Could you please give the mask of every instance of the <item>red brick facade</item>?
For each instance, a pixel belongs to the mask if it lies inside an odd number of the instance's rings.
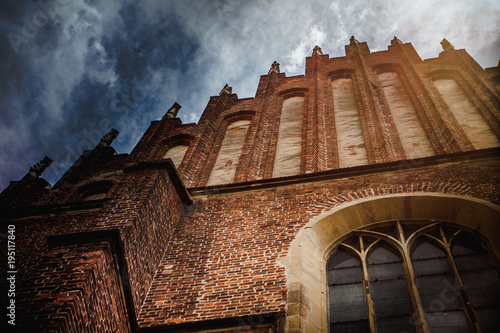
[[[422,61],[411,45],[394,39],[387,51],[371,53],[367,45],[352,38],[345,57],[330,58],[318,49],[306,61],[305,75],[289,77],[275,70],[262,76],[254,98],[241,99],[226,90],[211,99],[197,124],[184,124],[174,115],[153,122],[133,151],[129,154],[117,155],[109,145],[113,138],[105,137],[94,150],[85,152],[53,188],[48,189],[37,171],[12,184],[0,195],[2,210],[2,277],[8,271],[6,249],[9,228],[14,228],[16,257],[15,328],[35,332],[199,332],[209,330],[220,332],[325,332],[326,319],[315,306],[328,308],[328,304],[315,298],[302,281],[306,272],[294,276],[293,261],[309,259],[292,251],[299,236],[329,212],[377,199],[388,200],[387,210],[393,209],[391,198],[406,198],[414,204],[398,208],[402,217],[417,218],[428,215],[415,208],[419,199],[437,197],[456,202],[463,200],[486,207],[484,211],[439,214],[439,207],[428,207],[435,219],[473,228],[488,239],[493,253],[500,255],[499,208],[500,203],[498,145],[478,150],[434,83],[438,79],[454,79],[485,123],[488,143],[500,137],[500,92],[498,88],[499,67],[483,70],[465,51],[442,45],[446,49],[438,58]],[[349,168],[340,168],[334,106],[331,85],[338,78],[350,78],[363,137],[367,163]],[[387,98],[377,75],[388,71],[397,73],[419,122],[433,151],[429,157],[408,159]],[[293,176],[272,178],[283,101],[294,96],[304,97],[300,172]],[[240,157],[227,165],[235,165],[236,172],[233,183],[206,187],[229,124],[236,120],[250,120]],[[180,144],[189,146],[181,163],[176,169],[171,161],[163,159],[168,149]],[[356,221],[365,219],[358,211],[346,221],[331,221],[342,235],[361,226]],[[9,289],[9,281],[4,276],[0,283],[3,292]],[[491,222],[472,223],[485,215]],[[8,326],[5,314],[1,324]]]

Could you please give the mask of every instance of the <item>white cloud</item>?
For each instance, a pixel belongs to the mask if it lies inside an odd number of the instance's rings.
[[[292,52],[285,56],[288,61],[284,67],[285,72],[291,74],[298,74],[303,71],[303,69],[305,62],[305,57],[310,56],[315,45],[321,46],[325,40],[326,36],[326,33],[320,30],[315,24],[311,29],[310,33],[302,38],[299,43],[292,51]]]
[[[88,68],[86,74],[93,80],[102,84],[108,84],[111,89],[114,85],[115,81],[118,79],[118,75],[116,74],[114,69],[115,65],[115,61],[108,60],[108,55],[100,40],[96,39],[91,44],[89,47],[89,54],[87,62],[87,66]]]

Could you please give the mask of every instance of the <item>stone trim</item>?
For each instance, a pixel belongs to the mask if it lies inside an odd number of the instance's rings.
[[[464,227],[476,230],[480,235],[489,235],[488,239],[493,253],[499,258],[500,252],[500,229],[495,221],[500,221],[500,206],[483,200],[470,197],[422,192],[418,193],[389,195],[360,199],[334,208],[315,217],[300,230],[292,243],[287,256],[281,260],[286,267],[288,294],[287,332],[328,332],[328,297],[326,279],[326,263],[332,250],[338,242],[351,232],[383,221],[421,219],[451,222]]]

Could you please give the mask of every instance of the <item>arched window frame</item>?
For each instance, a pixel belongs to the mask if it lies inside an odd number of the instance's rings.
[[[161,155],[159,158],[165,158],[165,156],[168,152],[171,149],[177,146],[187,146],[187,149],[180,163],[176,166],[179,170],[183,163],[187,154],[187,152],[194,138],[192,135],[186,134],[179,134],[164,140],[160,143],[162,148],[160,149]]]
[[[364,152],[366,155],[366,163],[357,163],[360,165],[374,163],[372,149],[372,145],[369,136],[369,132],[366,114],[360,95],[358,84],[354,69],[340,69],[328,73],[328,98],[332,103],[333,109],[328,112],[330,123],[331,124],[327,130],[332,138],[336,138],[332,149],[334,164],[334,168],[339,168],[341,163],[341,154],[338,142],[338,125],[336,122],[336,106],[334,103],[334,92],[332,86],[336,80],[343,79],[351,79],[352,91],[355,100],[356,108],[358,113],[361,132],[361,136],[364,146]]]
[[[439,70],[429,73],[428,76],[433,83],[438,80],[445,79],[450,79],[455,81],[458,86],[463,92],[466,98],[470,101],[472,105],[496,138],[500,141],[500,122],[493,112],[491,104],[489,106],[487,103],[488,98],[484,97],[480,88],[484,84],[481,82],[475,86],[471,86],[466,78],[459,72],[455,70],[443,69],[445,70]],[[472,143],[462,127],[459,123],[451,109],[437,88],[438,87],[434,87],[438,93],[437,97],[445,108],[452,116],[453,120],[456,124],[453,129],[461,134],[461,140],[464,141],[468,149],[474,148]]]
[[[425,155],[430,156],[441,153],[445,144],[446,143],[440,143],[429,119],[433,117],[426,112],[426,111],[417,95],[416,87],[413,87],[411,82],[400,64],[396,63],[381,63],[372,67],[377,76],[377,80],[382,92],[379,98],[386,106],[393,119],[395,114],[391,107],[390,101],[386,95],[382,86],[379,76],[385,73],[395,73],[397,76],[402,88],[406,94],[417,120],[419,128],[425,136],[421,138],[423,144],[428,144],[429,151]],[[406,156],[406,155],[410,155],[408,149],[412,148],[402,142],[405,140],[401,137],[405,131],[400,132],[400,124],[395,124],[399,142]],[[424,155],[412,158],[418,158],[425,157]]]
[[[238,159],[236,167],[236,172],[235,176],[232,181],[233,182],[238,178],[241,167],[242,157],[249,152],[244,148],[248,146],[249,138],[252,132],[253,120],[255,112],[250,110],[242,110],[240,111],[232,112],[224,116],[220,129],[216,132],[220,134],[216,138],[216,142],[215,146],[218,147],[211,152],[211,158],[209,158],[206,179],[208,185],[208,183],[216,165],[218,157],[221,151],[222,145],[226,136],[228,127],[233,123],[239,121],[244,120],[249,121],[249,124],[244,140],[241,153]]]
[[[298,232],[291,243],[287,255],[279,259],[284,265],[288,292],[287,307],[298,311],[291,311],[286,313],[286,327],[292,328],[298,332],[328,332],[328,288],[326,268],[328,256],[338,243],[353,231],[369,228],[373,225],[386,221],[406,220],[423,221],[421,220],[450,222],[467,230],[475,230],[487,241],[493,257],[500,258],[500,228],[498,228],[500,219],[500,206],[484,199],[450,193],[422,192],[389,194],[365,197],[360,193],[361,198],[333,205],[328,209],[310,219]]]
[[[279,140],[278,140],[281,122],[281,118],[284,102],[290,98],[299,97],[303,98],[303,107],[301,137],[300,171],[296,175],[305,173],[306,165],[306,161],[304,153],[306,151],[308,142],[306,133],[307,131],[308,98],[308,90],[305,88],[289,88],[291,89],[286,89],[278,93],[277,107],[279,111],[277,115],[279,120],[274,125],[274,136],[270,142],[271,146],[268,153],[273,157],[269,161],[269,168],[267,168],[265,178],[270,178],[277,177],[274,173],[274,168],[277,160],[277,156]]]
[[[454,256],[452,252],[455,241],[458,235],[467,233],[473,236],[479,244],[485,248],[491,261],[495,267],[496,272],[500,276],[498,261],[486,239],[474,232],[467,230],[461,226],[439,221],[404,221],[404,225],[420,224],[422,226],[407,237],[401,221],[397,220],[373,225],[366,229],[353,231],[339,241],[329,253],[327,263],[339,249],[348,251],[361,261],[363,272],[363,285],[365,289],[365,302],[371,332],[376,332],[376,326],[374,305],[371,296],[370,278],[367,270],[368,259],[373,251],[380,246],[386,247],[391,251],[398,254],[402,259],[402,263],[406,278],[410,301],[413,309],[413,321],[418,332],[428,332],[429,330],[419,289],[414,272],[411,254],[420,244],[427,242],[444,252],[453,278],[455,282],[454,286],[458,292],[460,300],[463,306],[465,316],[472,332],[480,331],[473,306],[468,300],[466,289],[456,265]],[[394,227],[395,224],[397,238],[383,232],[371,230],[376,229]],[[456,230],[451,237],[447,236],[443,228],[451,224]],[[358,249],[346,242],[358,238]],[[365,248],[363,238],[376,239]],[[428,233],[439,229],[440,239]],[[328,322],[332,322],[329,317]]]

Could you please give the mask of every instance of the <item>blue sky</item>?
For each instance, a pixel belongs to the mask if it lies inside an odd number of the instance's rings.
[[[344,47],[352,34],[360,41],[366,41],[372,51],[386,50],[394,35],[404,42],[411,42],[423,59],[437,57],[442,50],[439,43],[445,37],[458,49],[465,48],[483,68],[496,66],[500,57],[500,4],[497,0],[485,1],[444,0],[438,1],[297,1],[293,0],[219,1],[185,0],[174,1],[148,0],[135,1],[131,0],[2,0],[0,6],[0,191],[11,181],[21,179],[31,166],[47,155],[55,160],[42,176],[53,185],[85,149],[92,149],[103,135],[113,127],[121,132],[113,144],[118,153],[130,153],[152,120],[159,120],[175,101],[184,106],[178,114],[184,123],[196,122],[211,96],[217,95],[226,82],[240,98],[254,96],[260,75],[266,74],[275,59],[281,64],[281,70],[289,76],[304,74],[304,61],[317,43],[329,57],[344,56]]]

